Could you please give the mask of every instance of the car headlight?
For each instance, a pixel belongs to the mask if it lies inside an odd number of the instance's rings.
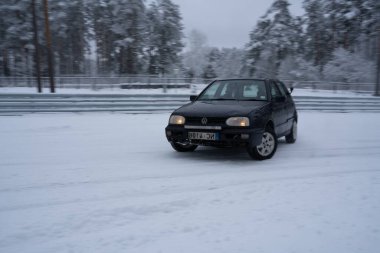
[[[249,119],[246,117],[231,117],[226,120],[226,124],[229,126],[231,126],[246,127],[250,125]]]
[[[182,116],[176,115],[172,115],[169,120],[169,124],[176,125],[184,125],[185,123],[185,118]]]

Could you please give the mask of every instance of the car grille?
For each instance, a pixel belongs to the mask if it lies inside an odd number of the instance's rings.
[[[224,125],[227,119],[228,118],[210,117],[206,117],[207,119],[207,124],[205,125]],[[202,122],[203,117],[187,117],[186,120],[186,124],[191,125],[203,125]]]

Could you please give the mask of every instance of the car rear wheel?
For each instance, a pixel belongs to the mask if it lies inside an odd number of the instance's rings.
[[[298,132],[297,127],[298,129],[297,125],[297,121],[295,120],[294,119],[291,131],[289,135],[285,136],[286,142],[289,143],[295,143],[297,138],[297,130]]]
[[[261,160],[270,159],[275,154],[277,147],[277,138],[272,128],[267,128],[263,134],[261,144],[258,145],[253,147],[248,147],[247,150],[249,154],[253,159],[257,160]]]
[[[188,143],[170,142],[172,143],[170,143],[174,150],[176,150],[178,152],[191,152],[195,150],[195,149],[199,146]]]

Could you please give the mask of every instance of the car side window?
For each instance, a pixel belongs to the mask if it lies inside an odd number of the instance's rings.
[[[277,82],[277,86],[278,86],[280,90],[282,95],[285,96],[287,96],[289,93],[285,85],[283,85],[285,84],[281,82]]]
[[[276,84],[272,81],[271,83],[270,81],[270,87],[272,98],[282,97],[283,96],[280,91]]]

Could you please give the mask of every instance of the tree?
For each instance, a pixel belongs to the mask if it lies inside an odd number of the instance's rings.
[[[377,0],[357,0],[355,2],[357,7],[359,11],[357,15],[360,22],[359,34],[357,34],[358,38],[357,39],[357,43],[353,46],[355,46],[355,51],[360,51],[363,56],[369,60],[376,61],[376,57],[377,39],[376,30],[378,25],[380,21],[379,12],[380,14],[380,2]]]
[[[194,51],[193,52],[202,48],[207,47],[208,41],[208,39],[206,35],[200,31],[195,29],[192,29],[189,34],[188,37],[188,42],[190,51]]]
[[[143,68],[144,33],[145,19],[145,6],[143,0],[97,0],[91,11],[92,15],[94,35],[96,43],[99,73],[111,73],[116,72],[122,74],[134,74],[141,73]]]
[[[3,74],[7,76],[14,75],[31,75],[32,71],[31,60],[33,56],[33,48],[34,50],[33,40],[32,19],[31,2],[27,0],[10,0],[5,2],[0,2],[0,47],[3,69]]]
[[[326,80],[342,82],[375,82],[375,63],[362,57],[359,53],[353,53],[348,51],[343,48],[339,48],[334,51],[332,60],[327,63],[324,69],[323,73]]]
[[[329,1],[311,0],[304,0],[304,7],[306,11],[305,17],[307,27],[306,38],[306,59],[311,61],[323,71],[329,61],[337,57],[332,53],[340,48],[353,52],[358,56],[361,54],[370,59],[374,60],[374,54],[375,42],[374,35],[376,28],[376,14],[379,9],[376,5],[378,5],[377,0],[333,0]]]
[[[4,6],[0,5],[0,62],[1,66],[0,71],[0,75],[9,76],[10,74],[9,66],[8,61],[7,46],[5,42],[6,42],[7,33],[7,19],[6,21],[4,15],[5,10]]]
[[[289,4],[287,0],[275,0],[274,2],[267,12],[258,22],[255,29],[250,33],[250,41],[247,46],[247,56],[246,60],[248,67],[249,74],[263,77],[272,76],[276,76],[282,60],[294,53],[298,50],[296,40],[298,38],[297,31],[294,19],[292,18],[288,9]]]
[[[191,70],[194,76],[198,77],[202,76],[206,67],[209,63],[209,59],[208,55],[212,49],[207,45],[207,36],[198,30],[192,30],[187,37],[189,42],[188,45],[188,49],[183,55],[183,63],[186,69]]]
[[[160,30],[161,30],[159,10],[156,2],[153,2],[148,9],[146,15],[147,21],[146,19],[147,24],[146,35],[146,50],[147,65],[148,63],[147,69],[148,74],[159,74],[159,51]]]
[[[321,71],[326,63],[331,59],[331,55],[336,43],[334,37],[334,30],[338,29],[334,25],[333,27],[329,26],[326,18],[325,17],[325,7],[323,1],[317,0],[305,0],[303,4],[306,12],[305,17],[307,27],[305,37],[305,56],[307,60],[312,62],[314,65],[319,67]],[[335,20],[334,15],[330,15],[330,20]]]
[[[148,11],[148,18],[149,44],[147,45],[148,51],[149,72],[152,74],[168,74],[180,64],[180,53],[184,45],[182,44],[183,34],[183,28],[181,20],[182,20],[178,5],[174,4],[171,0],[158,0],[152,3]]]
[[[113,22],[111,29],[115,37],[114,47],[115,45],[115,53],[119,66],[119,73],[124,74],[137,74],[141,72],[142,66],[141,59],[143,55],[143,35],[145,20],[145,6],[142,0],[111,0],[110,3],[113,16]]]
[[[298,80],[317,81],[321,80],[320,69],[311,62],[304,60],[304,58],[300,56],[289,56],[284,60],[283,60],[279,69],[279,73],[278,75],[279,79],[286,80]]]
[[[112,9],[110,4],[110,0],[96,0],[94,4],[90,8],[90,13],[91,23],[93,31],[93,36],[95,41],[97,61],[97,72],[103,74],[115,73],[116,65],[115,54],[114,49],[115,35],[112,31],[113,18]]]
[[[202,78],[207,79],[213,79],[217,77],[217,75],[212,65],[210,64],[208,64],[205,68],[203,74],[202,73]]]
[[[73,0],[69,1],[63,0],[51,0],[50,5],[51,13],[50,17],[51,21],[51,29],[53,44],[56,60],[56,65],[58,74],[83,74],[85,69],[85,55],[88,48],[88,36],[89,28],[86,24],[87,20],[85,8],[83,0]]]
[[[245,51],[242,49],[232,48],[224,48],[220,50],[219,49],[218,54],[216,60],[214,61],[216,73],[218,78],[239,78],[243,76],[243,64],[245,55]]]

